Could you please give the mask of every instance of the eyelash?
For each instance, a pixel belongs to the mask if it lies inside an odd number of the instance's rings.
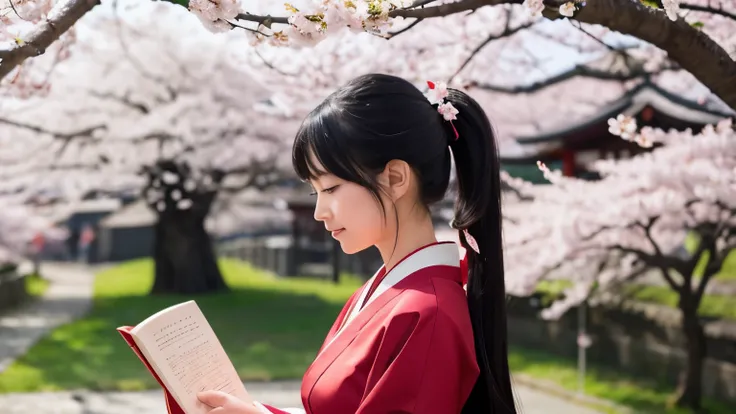
[[[330,194],[336,190],[339,185],[336,185],[323,190],[321,191],[324,192],[328,194]],[[315,192],[310,193],[311,196],[316,196],[317,194],[316,190]]]

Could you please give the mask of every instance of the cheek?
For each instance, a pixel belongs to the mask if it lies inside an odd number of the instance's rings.
[[[385,225],[380,206],[368,191],[360,188],[360,191],[351,191],[350,194],[345,194],[348,198],[341,205],[340,217],[339,219],[341,224],[346,227],[345,237],[341,239],[342,246],[346,253],[351,253],[359,251],[375,245],[381,238],[385,230]]]

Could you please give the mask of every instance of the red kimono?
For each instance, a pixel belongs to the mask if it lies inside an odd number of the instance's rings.
[[[268,406],[260,406],[265,413],[345,414],[383,414],[392,413],[451,414],[460,412],[479,375],[472,330],[461,271],[458,246],[451,241],[424,246],[405,258],[386,274],[383,268],[350,298],[336,320],[316,358],[303,377],[301,395],[304,408],[282,410]]]

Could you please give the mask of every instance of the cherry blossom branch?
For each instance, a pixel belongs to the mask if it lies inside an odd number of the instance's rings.
[[[736,239],[721,249],[716,248],[716,240],[721,237],[725,237],[736,232],[736,227],[728,225],[726,220],[719,224],[717,229],[714,231],[712,236],[706,238],[701,235],[701,240],[698,247],[698,251],[694,253],[691,259],[693,262],[693,270],[706,250],[710,252],[704,271],[695,293],[697,299],[702,298],[708,283],[721,269],[726,258],[732,250],[736,250]],[[735,214],[733,209],[727,209],[723,209],[731,212],[731,217]]]
[[[641,68],[633,68],[627,74],[591,68],[585,65],[577,65],[569,70],[543,80],[526,85],[512,86],[505,86],[476,82],[471,82],[469,86],[485,90],[511,94],[531,93],[570,79],[578,77],[593,78],[593,79],[617,81],[621,82],[633,80],[653,74]],[[663,72],[669,70],[676,70],[676,67],[664,67],[658,72]]]
[[[663,271],[663,275],[671,287],[678,292],[682,290],[683,286],[678,285],[667,271],[667,268],[675,268],[682,264],[680,260],[667,256],[650,254],[642,250],[620,245],[610,245],[610,249],[619,251],[623,253],[635,254],[639,260],[651,267],[658,268]]]
[[[177,91],[171,85],[168,79],[157,75],[147,70],[144,64],[136,57],[132,53],[124,35],[123,24],[122,20],[118,14],[118,4],[116,1],[113,13],[115,24],[115,32],[120,46],[128,62],[145,78],[150,80],[155,83],[159,84],[165,89],[168,94],[167,99],[156,97],[157,103],[165,103],[174,101],[178,95]],[[186,69],[183,69],[183,65],[175,59],[171,59],[179,67],[182,74],[187,74]]]
[[[679,7],[682,9],[686,9],[696,11],[704,12],[712,14],[720,15],[736,21],[736,14],[727,11],[720,8],[717,8],[692,4],[685,4],[681,3]]]
[[[288,24],[288,17],[280,17],[268,15],[255,15],[247,12],[238,14],[235,19],[238,20],[248,21],[255,22],[270,29],[272,24]]]
[[[74,140],[81,138],[95,139],[94,134],[99,130],[107,130],[107,125],[98,125],[86,128],[78,131],[67,133],[51,131],[35,125],[27,124],[7,119],[0,118],[0,124],[4,124],[28,130],[33,132],[45,134],[53,136],[56,139],[62,140],[64,142],[56,152],[56,157],[60,157],[65,151],[69,144]]]
[[[424,20],[425,19],[419,18],[418,18],[410,24],[403,28],[397,31],[388,33],[385,37],[386,39],[390,39],[399,35],[411,29]]]
[[[487,5],[512,4],[522,4],[524,0],[461,0],[456,2],[448,3],[426,8],[416,9],[409,8],[405,9],[398,9],[393,11],[388,14],[392,17],[417,18],[426,18],[441,17],[466,11],[471,11]]]
[[[682,286],[677,284],[669,271],[669,268],[682,269],[683,265],[680,261],[676,260],[667,266],[661,265],[659,267],[666,282],[676,291],[689,287],[689,280],[685,277],[685,282]],[[653,226],[658,221],[659,217],[654,217],[649,219],[649,221],[645,226],[639,223],[639,227],[643,229],[646,237],[655,252],[656,257],[663,261],[668,256],[664,255],[658,244],[655,240],[651,232]]]
[[[617,244],[604,247],[610,250],[617,250],[623,253],[634,254],[640,260],[652,268],[659,268],[662,272],[663,276],[672,289],[679,292],[685,287],[678,285],[674,279],[669,273],[669,268],[681,269],[683,265],[682,261],[664,254],[661,250],[651,234],[651,229],[659,218],[655,217],[650,219],[646,224],[638,221],[633,222],[625,226],[602,226],[581,239],[581,241],[586,241],[591,240],[605,231],[613,230],[628,229],[638,227],[644,230],[647,238],[655,251],[654,255],[638,249]],[[595,245],[582,250],[597,248]]]
[[[0,118],[0,124],[8,125],[28,130],[33,132],[50,135],[57,139],[64,140],[71,140],[82,137],[92,137],[97,130],[103,130],[107,128],[105,125],[98,125],[90,127],[77,131],[67,133],[61,132],[56,132],[48,130],[39,126],[24,123],[11,120],[10,119]]]
[[[435,7],[425,9],[421,7],[434,1],[435,0],[419,0],[421,1],[416,1],[410,6],[404,9],[396,10],[391,14],[392,17],[396,17],[400,16],[405,17],[414,17],[420,19],[427,17],[436,17],[454,13],[457,12],[452,9],[444,9],[442,5],[437,7],[443,8],[444,13],[437,16],[425,16],[409,15],[412,14],[420,13],[424,10],[434,9]],[[237,20],[249,21],[257,23],[271,29],[271,24],[289,24],[288,17],[265,15],[257,15],[246,12],[237,14],[235,18]],[[457,3],[468,3],[468,0],[464,0]],[[470,1],[478,3],[478,0],[472,0]],[[462,5],[459,7],[463,7],[466,5]],[[461,9],[461,11],[466,9]]]
[[[696,303],[700,303],[701,298],[705,291],[707,285],[714,275],[718,273],[722,265],[723,261],[719,256],[715,250],[715,240],[711,240],[708,244],[707,248],[702,249],[703,251],[708,250],[710,254],[707,261],[704,273],[701,278],[694,295]],[[702,252],[701,255],[696,256],[696,260],[701,258]],[[705,245],[706,243],[701,243],[701,245]]]
[[[575,25],[573,20],[568,20],[569,24],[590,38],[605,47],[611,51],[616,51],[621,53],[626,54],[625,49],[616,49],[615,47],[608,44],[591,33],[582,27],[582,23],[578,21]]]
[[[597,0],[585,3],[571,18],[584,23],[604,26],[616,31],[633,36],[652,44],[664,51],[685,70],[692,74],[730,107],[736,108],[736,62],[729,55],[727,51],[699,29],[690,25],[681,17],[673,21],[662,11],[631,0]],[[411,8],[397,9],[388,13],[390,17],[419,18],[423,19],[446,16],[489,6],[504,4],[521,4],[523,0],[462,0],[424,8]],[[257,16],[246,13],[237,17],[263,24],[288,23],[287,17]],[[544,15],[551,19],[560,18],[559,12],[554,11],[555,6],[562,5],[563,1],[548,1]]]
[[[5,49],[0,49],[0,79],[2,79],[18,66],[22,64],[26,59],[43,54],[47,48],[63,34],[67,31],[83,16],[98,4],[100,0],[62,0],[57,3],[45,20],[32,29],[28,35],[24,37],[22,44]]]
[[[224,175],[231,176],[238,175],[247,177],[245,180],[237,185],[221,186],[220,190],[226,193],[237,193],[248,188],[254,188],[263,190],[276,184],[283,181],[287,176],[280,171],[277,166],[277,159],[275,156],[264,160],[258,160],[253,158],[245,165],[235,168],[228,169],[222,171]]]
[[[293,77],[298,76],[295,74],[287,73],[270,62],[259,52],[257,48],[252,49],[256,55],[267,67],[284,76]]]
[[[506,37],[509,37],[522,30],[533,26],[536,22],[533,21],[522,24],[513,28],[510,27],[511,18],[509,10],[509,14],[507,17],[505,28],[501,33],[493,34],[489,35],[486,39],[473,49],[473,50],[470,54],[455,72],[450,77],[447,82],[449,84],[471,61],[480,51],[492,41]]]
[[[706,34],[689,24],[683,19],[671,20],[661,11],[652,9],[640,3],[627,0],[598,0],[588,2],[573,18],[586,23],[602,25],[622,33],[631,35],[650,43],[667,52],[668,56],[693,75],[732,108],[736,108],[736,62],[729,55],[727,51]]]
[[[144,114],[148,114],[152,111],[149,107],[142,103],[133,101],[129,96],[129,92],[122,96],[118,96],[112,93],[103,93],[90,90],[89,93],[92,96],[99,99],[113,101]]]
[[[433,2],[437,0],[417,0],[410,6],[406,8],[409,9],[413,9],[418,8]]]

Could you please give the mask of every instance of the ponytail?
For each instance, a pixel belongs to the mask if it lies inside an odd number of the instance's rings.
[[[447,126],[457,173],[458,190],[453,227],[457,229],[466,229],[476,241],[479,248],[479,254],[472,249],[461,231],[461,243],[468,253],[468,277],[467,294],[469,311],[473,328],[477,361],[480,369],[480,375],[462,411],[463,414],[478,413],[499,414],[516,413],[508,363],[506,300],[502,243],[502,232],[500,166],[494,132],[486,115],[477,102],[461,91],[449,89],[448,99],[459,112],[456,119]]]

